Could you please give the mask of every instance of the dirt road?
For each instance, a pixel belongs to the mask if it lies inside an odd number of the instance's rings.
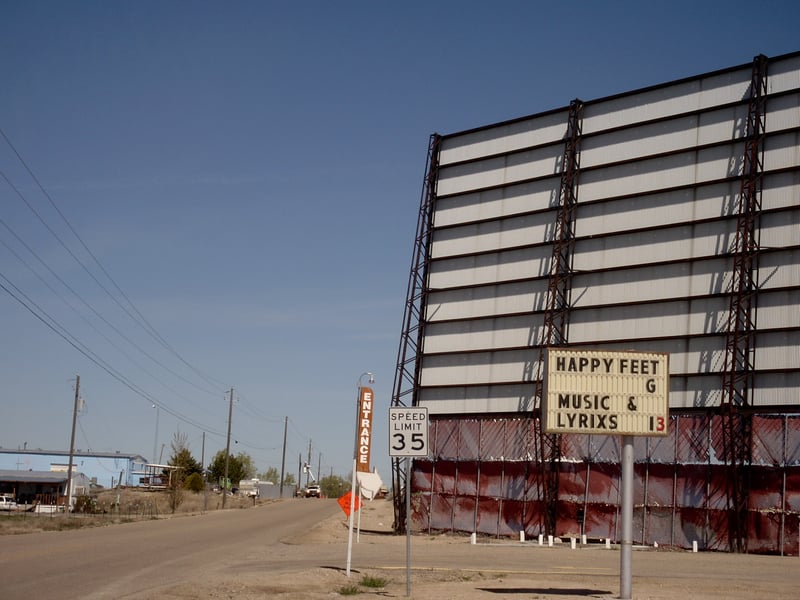
[[[360,591],[360,597],[406,597],[406,538],[390,534],[392,515],[391,502],[374,500],[363,509],[360,534],[354,537],[350,578],[345,573],[348,534],[346,518],[333,500],[296,499],[245,510],[227,510],[203,515],[114,526],[100,529],[3,537],[0,561],[0,598],[11,600],[47,597],[105,599],[170,600],[235,598],[239,600],[274,598],[288,600],[336,598],[344,591]],[[596,545],[572,550],[568,544],[540,548],[537,543],[490,539],[473,545],[468,537],[414,535],[411,540],[411,597],[421,600],[476,600],[502,597],[569,600],[619,597],[619,552]],[[640,600],[684,599],[701,600],[760,600],[766,598],[796,598],[800,587],[800,557],[752,556],[643,549],[633,552],[633,598]],[[376,589],[361,585],[366,577],[383,585]]]

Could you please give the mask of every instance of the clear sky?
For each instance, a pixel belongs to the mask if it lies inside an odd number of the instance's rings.
[[[389,482],[388,415],[429,135],[454,132],[565,106],[574,98],[589,100],[752,61],[758,53],[774,56],[800,50],[800,3],[795,1],[475,2],[320,2],[0,1],[0,142],[0,330],[0,446],[68,450],[76,373],[85,403],[78,420],[76,448],[139,453],[150,459],[181,430],[199,460],[206,431],[205,462],[225,444],[229,390],[233,387],[232,451],[251,454],[259,470],[281,466],[284,420],[288,416],[287,471],[294,473],[312,445],[312,470],[348,477],[352,462],[357,384],[361,373],[375,373],[374,464]]]

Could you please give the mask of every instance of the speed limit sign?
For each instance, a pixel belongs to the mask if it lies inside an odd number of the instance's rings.
[[[390,456],[396,457],[411,456],[428,456],[428,408],[420,407],[407,408],[403,407],[389,408],[389,432]]]

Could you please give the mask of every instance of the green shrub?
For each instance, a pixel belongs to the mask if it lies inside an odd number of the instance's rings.
[[[350,584],[339,589],[338,592],[341,595],[345,596],[356,595],[361,593],[360,588],[354,584]]]
[[[203,477],[200,473],[193,473],[185,479],[184,485],[186,489],[192,492],[197,493],[202,492],[205,487],[205,483]]]
[[[364,576],[360,583],[361,586],[369,588],[382,588],[386,586],[387,580],[379,577],[369,576]]]

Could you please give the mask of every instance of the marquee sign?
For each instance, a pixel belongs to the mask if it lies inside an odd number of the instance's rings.
[[[621,352],[548,348],[542,410],[545,431],[549,433],[573,433],[619,435],[666,436],[669,413],[669,355],[665,353],[645,352]]]

